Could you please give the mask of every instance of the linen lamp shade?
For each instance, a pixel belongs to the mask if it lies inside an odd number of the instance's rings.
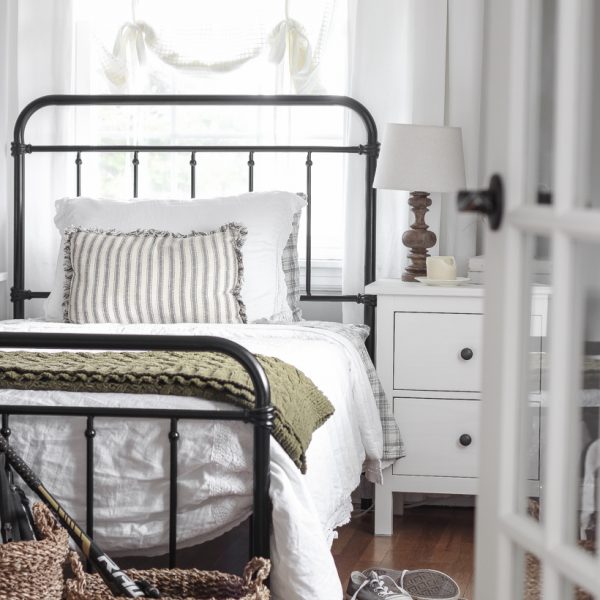
[[[427,250],[434,246],[437,238],[434,232],[430,231],[425,221],[425,216],[432,202],[428,194],[432,192],[455,192],[465,187],[465,175],[461,128],[390,123],[386,125],[374,180],[374,188],[410,191],[409,203],[416,218],[409,229],[402,236],[403,244],[410,249],[408,256],[410,263],[406,268],[402,276],[403,281],[413,281],[426,275],[426,260],[429,255]]]
[[[442,192],[455,192],[465,187],[465,173],[461,129],[456,127],[444,127],[389,123],[385,129],[374,182],[374,188],[413,191],[426,191],[430,193]]]

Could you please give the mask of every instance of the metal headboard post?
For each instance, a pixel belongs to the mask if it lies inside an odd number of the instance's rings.
[[[145,152],[181,152],[191,157],[191,197],[195,196],[197,154],[207,152],[248,152],[249,190],[253,190],[255,154],[262,152],[297,152],[306,155],[307,183],[310,189],[311,177],[310,173],[315,153],[339,153],[365,155],[365,199],[366,207],[364,284],[371,283],[375,277],[375,242],[376,193],[372,186],[379,146],[374,118],[363,105],[350,97],[325,95],[321,96],[284,95],[270,96],[230,95],[49,95],[34,100],[22,110],[16,121],[11,149],[14,161],[14,278],[11,293],[15,318],[24,318],[25,300],[48,297],[49,292],[25,290],[25,155],[34,153],[76,152],[77,194],[81,193],[81,180],[82,152],[133,152],[134,197],[138,191],[139,154]],[[91,106],[95,105],[185,106],[341,106],[353,111],[360,117],[366,129],[366,143],[354,146],[285,145],[187,146],[147,145],[37,145],[25,143],[25,129],[30,117],[40,109],[50,106]],[[310,287],[311,265],[311,215],[307,220],[306,292],[300,299],[304,301],[353,302],[364,304],[364,319],[372,332],[367,341],[368,352],[374,356],[374,334],[376,297],[362,294],[342,295],[313,294]]]

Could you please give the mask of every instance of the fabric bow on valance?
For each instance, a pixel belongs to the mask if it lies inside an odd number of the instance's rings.
[[[325,40],[331,9],[323,11],[324,20],[316,40],[317,52],[311,43],[306,28],[297,20],[287,17],[277,23],[270,31],[253,23],[247,30],[231,28],[225,32],[207,26],[194,29],[161,32],[147,22],[140,19],[125,23],[119,28],[112,52],[104,49],[102,64],[103,71],[110,82],[117,90],[131,89],[137,77],[148,64],[148,52],[152,54],[163,63],[183,72],[204,76],[232,71],[265,53],[273,64],[280,64],[287,57],[291,82],[296,93],[324,93],[318,74],[320,48]]]

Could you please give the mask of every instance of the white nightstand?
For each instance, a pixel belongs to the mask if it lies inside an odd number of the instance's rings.
[[[472,285],[453,287],[433,287],[390,279],[375,282],[366,287],[366,293],[377,295],[377,328],[376,361],[378,373],[386,394],[392,399],[394,412],[405,443],[406,457],[397,461],[385,470],[383,484],[375,487],[375,534],[392,535],[393,492],[409,492],[459,494],[476,494],[478,482],[478,436],[481,390],[483,306],[483,287]],[[539,483],[539,452],[531,452],[529,479]],[[535,312],[547,314],[547,292]],[[535,426],[534,442],[539,447],[539,418]]]

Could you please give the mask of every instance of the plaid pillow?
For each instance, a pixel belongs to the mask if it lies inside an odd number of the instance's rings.
[[[293,321],[302,321],[302,311],[300,305],[300,273],[297,247],[300,221],[302,210],[300,210],[294,214],[292,224],[292,230],[282,254],[282,265],[285,277],[285,281],[287,288],[287,302],[292,312],[293,317]]]

